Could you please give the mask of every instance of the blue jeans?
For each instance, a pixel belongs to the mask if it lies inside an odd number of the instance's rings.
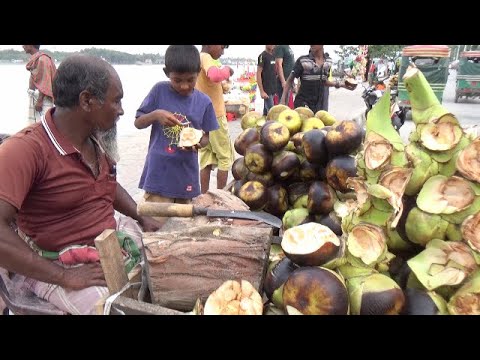
[[[274,106],[274,95],[268,95],[270,96],[266,99],[264,99],[264,104],[263,115],[265,116],[267,115],[269,110]]]

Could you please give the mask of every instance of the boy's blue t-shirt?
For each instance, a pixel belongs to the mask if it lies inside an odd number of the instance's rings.
[[[164,132],[164,126],[156,122],[152,124],[149,147],[139,187],[147,192],[157,194],[165,197],[174,198],[190,199],[200,195],[199,172],[198,156],[196,152],[181,150],[175,145],[171,145],[172,139],[167,137]],[[190,126],[208,132],[218,129],[218,122],[210,98],[201,92],[195,89],[191,95],[183,96],[175,92],[168,81],[156,83],[140,106],[136,113],[136,118],[158,109],[166,110],[172,113],[177,113],[185,116],[190,123]]]

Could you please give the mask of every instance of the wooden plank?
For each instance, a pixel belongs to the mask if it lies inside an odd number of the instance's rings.
[[[273,230],[269,227],[251,226],[241,226],[214,224],[208,224],[178,229],[174,231],[166,231],[144,234],[144,246],[147,278],[153,303],[169,308],[184,311],[191,311],[199,298],[204,303],[209,295],[225,281],[230,280],[248,280],[261,294],[265,273],[267,268]]]
[[[187,315],[186,313],[174,310],[167,308],[161,306],[139,301],[122,296],[119,296],[112,302],[111,313],[113,315],[123,314],[128,315]]]
[[[94,240],[96,248],[98,249],[100,260],[102,266],[109,291],[111,295],[120,291],[128,282],[128,277],[126,273],[122,254],[115,230],[110,229],[106,229]],[[133,298],[133,294],[132,289],[127,289],[123,294],[128,297]]]

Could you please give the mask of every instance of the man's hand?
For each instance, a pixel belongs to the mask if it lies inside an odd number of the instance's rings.
[[[35,106],[35,110],[38,112],[42,112],[43,106],[43,100],[38,99],[36,102]]]
[[[105,278],[101,264],[97,262],[98,263],[90,263],[83,265],[79,267],[64,269],[63,275],[62,282],[60,286],[74,290],[79,290],[93,286],[107,286]]]
[[[144,232],[155,232],[159,230],[161,226],[161,225],[158,221],[151,217],[147,216],[142,216],[138,222]]]
[[[182,125],[181,123],[174,114],[168,111],[164,110],[156,110],[156,120],[162,125],[172,127],[170,126]]]
[[[264,91],[260,91],[262,92],[260,94],[262,99],[267,99],[269,98],[268,94]]]

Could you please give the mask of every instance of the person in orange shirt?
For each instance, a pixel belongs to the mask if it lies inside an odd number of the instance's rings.
[[[234,71],[228,66],[220,66],[218,60],[223,54],[228,45],[202,45],[200,56],[201,64],[201,70],[196,83],[196,89],[208,95],[212,101],[219,128],[209,133],[209,144],[199,150],[200,158],[200,172],[201,192],[205,193],[209,190],[210,174],[214,167],[218,167],[217,178],[217,188],[222,189],[226,187],[229,172],[233,163],[234,157],[233,147],[230,138],[227,119],[222,85],[222,81],[227,80],[233,75]]]
[[[26,68],[31,74],[29,80],[28,98],[29,100],[29,112],[28,117],[29,123],[32,123],[40,121],[45,112],[54,105],[53,100],[52,82],[56,72],[56,67],[54,62],[50,56],[40,50],[40,45],[23,45],[24,51],[32,56],[26,66]]]

